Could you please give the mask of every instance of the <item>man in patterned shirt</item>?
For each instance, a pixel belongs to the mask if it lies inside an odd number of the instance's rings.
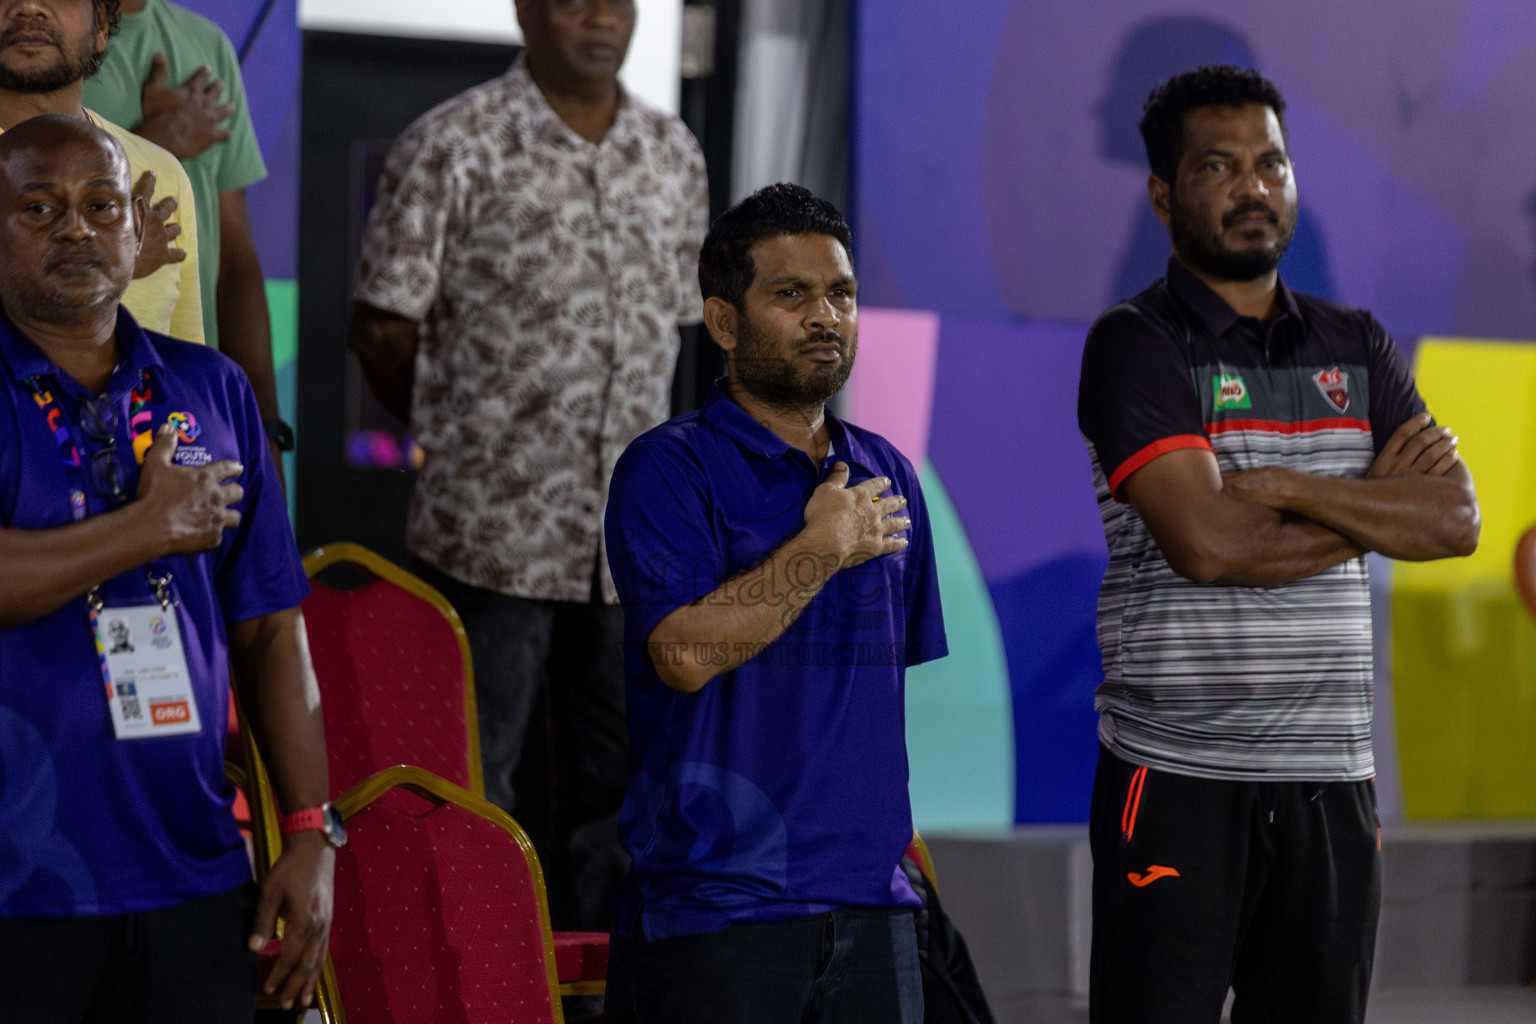
[[[633,0],[517,0],[527,50],[503,77],[468,91],[425,115],[400,137],[388,158],[363,243],[349,340],[379,401],[407,422],[425,454],[409,515],[408,544],[465,620],[474,659],[487,796],[515,813],[513,783],[543,671],[548,670],[558,783],[553,840],[531,831],[551,877],[552,906],[558,926],[607,929],[613,887],[627,868],[615,834],[629,764],[623,698],[622,617],[601,545],[602,519],[612,467],[631,439],[667,418],[679,326],[702,316],[694,270],[708,215],[703,155],[681,122],[640,102],[616,82],[636,19]]]
[[[1151,165],[1150,198],[1174,245],[1167,276],[1098,319],[1086,340],[1079,403],[1110,553],[1097,615],[1105,678],[1097,693],[1101,752],[1089,819],[1095,867],[1090,1019],[1117,1024],[1218,1021],[1229,987],[1237,992],[1232,1020],[1359,1021],[1364,1017],[1379,906],[1379,853],[1371,741],[1371,617],[1365,552],[1414,561],[1468,555],[1477,544],[1479,517],[1472,481],[1449,431],[1433,424],[1394,343],[1371,314],[1291,291],[1276,272],[1297,223],[1297,196],[1278,89],[1255,71],[1210,66],[1170,79],[1152,91],[1141,126]]]

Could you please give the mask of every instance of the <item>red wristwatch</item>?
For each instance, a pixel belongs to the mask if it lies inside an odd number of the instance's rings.
[[[298,811],[283,818],[280,825],[281,833],[286,836],[299,832],[314,830],[323,832],[331,847],[338,848],[346,844],[346,833],[341,817],[328,801],[320,806]]]

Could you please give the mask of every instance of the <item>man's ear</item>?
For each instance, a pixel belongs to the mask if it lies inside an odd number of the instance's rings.
[[[726,353],[732,353],[738,345],[737,333],[740,313],[732,304],[718,297],[706,298],[703,309],[704,322],[714,342]]]
[[[1153,173],[1148,179],[1148,191],[1154,212],[1161,223],[1166,227],[1171,223],[1171,185]]]
[[[136,240],[136,251],[141,250],[143,242],[149,210],[149,205],[146,199],[139,195],[133,195],[131,204],[134,226],[134,233]]]

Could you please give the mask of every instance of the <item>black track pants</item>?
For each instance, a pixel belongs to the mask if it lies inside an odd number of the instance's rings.
[[[1151,770],[1121,760],[1101,748],[1092,801],[1090,832],[1094,862],[1091,1024],[1218,1024],[1229,987],[1235,992],[1232,1024],[1359,1024],[1364,1020],[1380,902],[1380,852],[1373,783],[1219,781]]]

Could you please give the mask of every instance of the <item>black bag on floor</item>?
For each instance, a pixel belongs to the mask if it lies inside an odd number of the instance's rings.
[[[904,858],[901,864],[923,905],[916,913],[916,930],[925,1005],[924,1024],[995,1024],[964,939],[944,911],[935,890],[912,861]]]

